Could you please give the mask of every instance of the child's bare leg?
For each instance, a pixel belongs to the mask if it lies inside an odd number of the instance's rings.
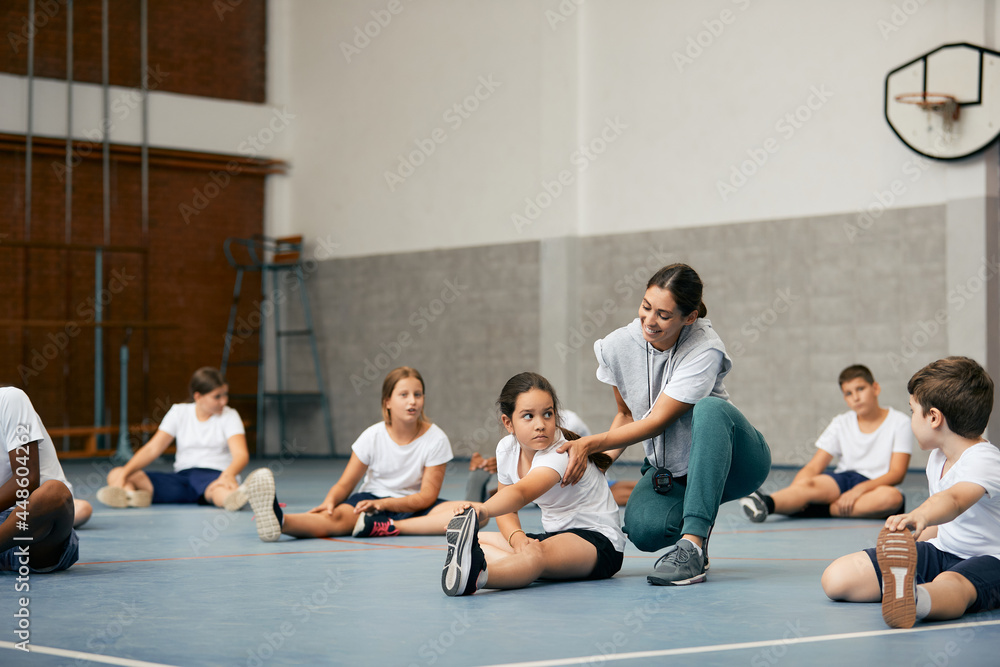
[[[931,611],[925,620],[947,620],[960,618],[977,599],[977,592],[972,583],[965,577],[955,572],[942,572],[931,582],[921,585],[931,595]]]
[[[468,504],[468,501],[447,501],[436,506],[423,516],[397,520],[392,521],[401,534],[412,535],[444,535],[449,521],[454,518],[456,509]]]
[[[771,495],[775,505],[774,513],[787,515],[799,512],[811,503],[832,504],[841,494],[840,489],[836,481],[828,475],[822,474],[803,481],[795,483]]]
[[[237,489],[238,485],[232,482],[222,481],[220,478],[210,483],[203,493],[207,500],[218,507],[223,507],[226,499],[228,495]]]
[[[73,528],[80,527],[91,518],[93,509],[91,504],[87,500],[74,499],[74,517]]]
[[[350,535],[357,520],[357,516],[354,512],[354,507],[346,504],[340,504],[335,507],[332,514],[323,513],[316,513],[284,514],[281,532],[285,534],[301,538],[314,538]]]
[[[821,581],[823,589],[830,599],[839,601],[858,602],[877,602],[882,600],[882,594],[875,568],[866,552],[856,552],[839,558],[829,565],[823,573]]]
[[[74,505],[72,495],[66,485],[51,479],[39,486],[27,499],[28,531],[20,530],[16,525],[22,520],[18,515],[22,513],[15,509],[0,527],[0,553],[13,547],[30,544],[30,565],[36,569],[55,565],[62,556],[63,548],[73,529]],[[32,536],[31,542],[14,540],[14,536],[27,536]]]
[[[512,555],[514,551],[499,532],[481,532],[479,535],[479,543],[483,551],[488,563],[494,563]]]
[[[848,516],[854,518],[886,518],[900,510],[903,503],[903,497],[899,490],[891,486],[880,486],[865,493],[859,497],[852,508],[850,513],[846,515],[841,513],[835,506],[831,505],[830,511],[832,516]]]
[[[496,563],[487,559],[487,588],[496,588],[507,589],[524,587],[542,577],[549,579],[576,579],[585,577],[592,571],[597,561],[597,550],[593,545],[576,535],[565,533],[540,542],[531,543]]]

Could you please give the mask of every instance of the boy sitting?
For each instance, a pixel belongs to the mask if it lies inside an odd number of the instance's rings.
[[[921,449],[931,450],[926,470],[931,496],[912,512],[888,518],[878,537],[876,548],[840,557],[827,568],[822,577],[823,590],[833,600],[868,602],[882,600],[883,618],[890,627],[909,628],[919,619],[942,620],[959,618],[968,612],[1000,608],[1000,450],[982,438],[993,406],[993,381],[977,362],[964,357],[951,357],[931,363],[916,373],[908,382],[913,431]]]
[[[758,491],[739,501],[747,517],[754,522],[763,522],[770,513],[803,517],[826,517],[885,518],[904,509],[904,497],[894,486],[904,481],[913,446],[913,436],[907,416],[892,408],[881,408],[878,401],[880,387],[866,366],[853,365],[841,371],[839,383],[845,401],[851,410],[835,417],[816,442],[818,450],[808,464],[797,473],[790,486],[769,496]],[[837,455],[840,459],[834,473],[823,472]]]
[[[11,387],[0,387],[0,435],[6,456],[0,456],[0,570],[15,571],[23,575],[29,571],[40,573],[67,569],[78,560],[78,539],[74,529],[74,501],[52,443],[29,399],[22,390]]]

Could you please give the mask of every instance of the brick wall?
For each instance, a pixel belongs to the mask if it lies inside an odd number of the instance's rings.
[[[143,302],[148,290],[148,320],[177,324],[173,330],[134,331],[130,345],[129,386],[130,423],[145,417],[158,422],[168,404],[187,400],[187,382],[196,367],[220,364],[235,274],[224,258],[223,241],[229,236],[246,237],[263,231],[264,178],[269,169],[263,162],[223,156],[200,155],[176,167],[183,153],[151,150],[148,236],[144,240],[141,227],[140,170],[133,147],[114,146],[111,173],[111,244],[148,247],[146,274],[142,255],[114,252],[104,257],[105,320],[142,320]],[[0,283],[4,288],[2,318],[93,321],[94,281],[94,253],[11,247],[25,238],[24,212],[25,160],[23,138],[8,136],[0,144]],[[20,328],[0,326],[0,382],[26,389],[47,426],[81,426],[93,424],[94,370],[94,329],[87,327]],[[62,165],[58,142],[36,138],[33,165],[31,241],[66,242],[64,188],[56,165]],[[97,149],[74,170],[72,243],[104,243],[102,164]],[[124,331],[110,328],[104,334],[105,399],[112,424],[118,424],[119,349]],[[229,160],[239,160],[240,168],[223,187],[217,187],[211,175],[220,176]],[[254,274],[244,281],[244,294],[259,295],[259,279]],[[148,383],[143,383],[143,335],[148,336]],[[232,376],[252,392],[255,376],[239,378]],[[244,418],[253,419],[252,406],[240,411]],[[256,339],[239,352],[255,352]],[[243,316],[250,311],[250,299],[244,299]],[[206,192],[213,198],[195,199]]]
[[[260,103],[265,101],[266,35],[266,0],[148,0],[150,88],[177,93]],[[111,85],[140,87],[140,26],[139,1],[112,0],[109,4],[109,72]],[[35,76],[66,79],[66,42],[67,8],[64,0],[35,0]],[[75,0],[74,5],[74,80],[101,84],[101,0]],[[4,0],[0,5],[0,72],[23,75],[27,73],[28,0]]]

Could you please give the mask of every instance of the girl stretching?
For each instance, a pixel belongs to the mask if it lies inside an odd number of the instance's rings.
[[[543,376],[528,372],[516,375],[506,383],[497,402],[503,425],[510,434],[497,445],[498,492],[484,503],[463,502],[446,529],[448,550],[441,583],[447,596],[468,595],[482,588],[512,589],[524,587],[539,579],[574,580],[610,578],[621,569],[625,540],[619,524],[618,508],[603,473],[612,460],[605,454],[592,455],[577,486],[559,486],[570,458],[556,449],[577,435],[558,426],[558,402],[553,388]],[[542,509],[543,534],[527,534],[522,528],[516,511],[533,501]],[[500,532],[477,533],[494,516]]]
[[[402,534],[441,534],[459,502],[445,502],[438,497],[448,463],[453,457],[449,440],[442,430],[428,421],[424,414],[424,383],[419,372],[409,366],[393,369],[385,378],[382,389],[382,421],[365,430],[352,446],[352,455],[338,482],[331,487],[323,502],[306,513],[284,514],[276,500],[273,473],[264,467],[249,475],[246,486],[250,502],[256,516],[256,527],[260,539],[267,542],[276,541],[282,533],[301,538],[353,535],[357,537],[384,537]],[[350,494],[363,476],[364,481],[358,493]]]
[[[189,384],[192,402],[172,405],[150,440],[138,450],[124,466],[113,468],[107,475],[107,485],[98,491],[97,499],[107,506],[115,508],[145,507],[153,503],[183,503],[213,505],[235,512],[246,504],[246,497],[238,485],[237,477],[249,460],[244,427],[237,411],[228,406],[228,386],[219,371],[210,367],[202,367],[194,373]],[[157,459],[175,439],[177,443],[174,473],[144,472],[144,468]]]

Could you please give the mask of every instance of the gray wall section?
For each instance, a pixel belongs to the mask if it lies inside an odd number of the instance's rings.
[[[309,279],[332,404],[337,453],[346,454],[358,433],[378,419],[380,382],[388,369],[405,364],[419,368],[428,383],[427,412],[448,433],[458,456],[491,451],[500,433],[493,404],[505,379],[522,370],[539,370],[553,378],[564,405],[578,412],[593,429],[606,429],[615,414],[612,390],[596,380],[592,342],[635,318],[647,279],[662,265],[681,260],[697,268],[705,283],[709,316],[736,362],[726,382],[734,402],[769,439],[775,464],[801,465],[812,456],[814,440],[835,414],[847,410],[835,381],[841,369],[854,362],[869,365],[882,387],[882,403],[908,413],[905,382],[917,368],[948,353],[947,327],[937,321],[949,315],[945,276],[946,212],[941,206],[887,211],[875,220],[843,215],[796,220],[765,221],[698,228],[324,261]],[[298,373],[308,374],[306,348],[290,353]],[[922,467],[926,456],[917,451],[911,466]],[[630,459],[642,456],[635,447]]]
[[[448,433],[456,456],[468,457],[473,450],[489,451],[501,436],[493,404],[504,382],[516,372],[538,368],[538,336],[540,311],[539,248],[537,243],[516,244],[322,261],[309,285],[318,323],[321,352],[331,399],[337,454],[349,455],[351,444],[364,429],[380,419],[381,382],[388,371],[400,365],[412,366],[423,374],[427,390],[425,410],[429,418]],[[296,355],[300,362],[307,357],[303,352]]]

